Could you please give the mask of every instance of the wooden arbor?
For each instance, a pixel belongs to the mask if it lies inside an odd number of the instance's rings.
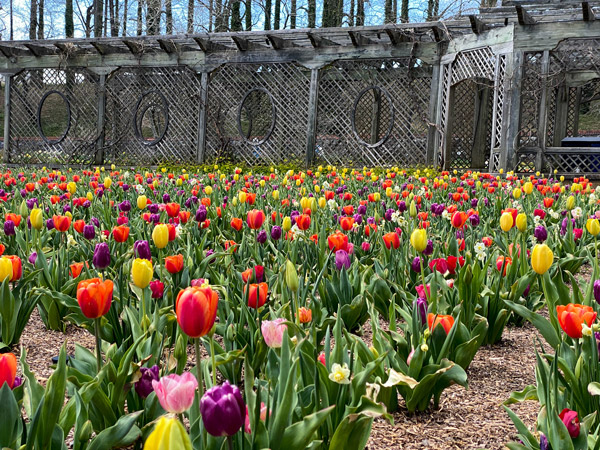
[[[506,1],[501,8],[481,9],[480,14],[449,21],[372,27],[127,38],[109,38],[81,40],[0,42],[0,72],[5,78],[4,162],[12,164],[140,165],[207,162],[223,157],[252,164],[302,163],[307,164],[414,166],[432,164],[448,169],[516,169],[521,172],[555,169],[566,174],[600,171],[600,159],[591,148],[562,148],[563,138],[578,135],[578,107],[590,99],[591,86],[599,79],[600,27],[589,4],[537,4],[532,0],[527,4]],[[48,105],[65,110],[60,128],[46,126]]]

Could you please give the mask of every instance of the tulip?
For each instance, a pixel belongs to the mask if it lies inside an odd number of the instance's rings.
[[[138,209],[142,210],[145,209],[148,203],[148,200],[146,196],[144,195],[140,195],[142,196],[138,196],[137,201],[137,205]]]
[[[413,308],[417,309],[418,316],[421,320],[421,324],[423,325],[428,322],[427,321],[427,311],[428,307],[427,300],[424,298],[419,297],[418,299],[413,302]]]
[[[350,259],[348,253],[344,250],[338,250],[335,254],[335,263],[337,270],[342,270],[342,268],[349,269],[351,264]]]
[[[468,216],[466,212],[462,211],[456,211],[451,217],[451,223],[453,227],[458,228],[463,228],[468,218]]]
[[[546,240],[548,236],[547,231],[545,227],[541,225],[538,225],[534,230],[534,236],[538,242],[542,243]]]
[[[83,235],[85,239],[90,240],[94,239],[96,234],[94,225],[88,224],[83,227]]]
[[[521,214],[518,214],[515,223],[516,221],[516,226],[519,231],[524,232],[526,231],[527,227],[527,215],[524,213],[520,213]]]
[[[583,305],[571,303],[567,305],[559,305],[556,307],[558,320],[561,327],[568,336],[574,339],[578,339],[582,337],[583,324],[585,324],[589,327],[591,327],[598,314],[589,306],[583,306]]]
[[[6,258],[11,262],[12,268],[12,275],[10,279],[11,283],[17,281],[21,278],[22,274],[22,263],[21,259],[17,256],[13,255],[8,255],[3,257]]]
[[[38,255],[37,252],[32,252],[29,257],[28,259],[29,263],[35,266],[37,259]]]
[[[77,300],[84,316],[90,319],[96,319],[105,315],[109,310],[111,305],[113,293],[113,282],[110,280],[103,281],[98,278],[79,281],[77,288]]]
[[[121,243],[125,242],[128,238],[130,230],[127,226],[122,225],[114,228],[112,232],[113,237],[115,241]]]
[[[153,367],[149,368],[144,367],[140,368],[141,375],[138,380],[135,384],[135,390],[139,397],[144,398],[148,397],[154,390],[152,386],[152,381],[159,381],[159,368],[156,364]]]
[[[15,384],[17,368],[17,360],[16,356],[12,353],[5,353],[0,355],[0,389],[6,383],[10,389],[16,388]]]
[[[571,195],[571,196],[568,197],[566,203],[566,209],[570,211],[571,210],[574,208],[575,204],[575,197]]]
[[[329,249],[333,251],[343,250],[348,251],[348,236],[340,232],[335,233],[327,237]]]
[[[172,218],[177,217],[180,211],[180,205],[177,203],[168,203],[164,206],[168,216]]]
[[[52,219],[54,228],[58,231],[61,232],[65,232],[69,229],[71,222],[71,218],[67,216],[64,216],[54,215]]]
[[[450,315],[445,315],[435,314],[429,313],[427,317],[428,326],[429,330],[433,332],[438,325],[442,326],[446,334],[448,334],[454,324],[454,318]]]
[[[597,236],[600,232],[600,222],[599,220],[594,218],[595,219],[588,219],[586,223],[586,228],[589,233],[594,236]]]
[[[276,225],[272,227],[271,232],[271,238],[274,240],[278,240],[281,238],[282,234],[282,228],[279,226]]]
[[[311,222],[311,218],[310,216],[306,214],[302,214],[296,218],[296,224],[298,228],[299,229],[303,231],[307,230],[310,226]]]
[[[10,280],[13,276],[13,265],[10,259],[5,256],[1,256],[3,257],[0,257],[0,282],[7,280]]]
[[[11,220],[7,220],[4,224],[4,232],[6,236],[12,236],[16,234],[15,229],[15,223]]]
[[[162,377],[159,381],[152,380],[152,387],[163,409],[172,414],[181,414],[191,407],[194,399],[196,389],[198,386],[198,382],[195,376],[189,372],[185,372],[181,375],[173,374]]]
[[[292,227],[291,218],[289,217],[284,217],[282,223],[282,227],[283,231],[287,233],[291,228]]]
[[[162,416],[159,420],[143,446],[144,450],[192,450],[192,445],[189,437],[182,423],[178,419],[170,417]]]
[[[109,246],[105,243],[98,243],[95,247],[93,258],[93,264],[97,269],[102,270],[109,266],[111,261],[110,254]]]
[[[173,274],[181,272],[184,264],[183,255],[179,254],[174,256],[169,256],[165,258],[165,267],[169,273]]]
[[[72,278],[78,278],[81,273],[83,269],[84,264],[82,263],[74,263],[69,266],[70,270],[70,274]]]
[[[257,284],[249,284],[249,294],[247,294],[247,286],[244,286],[244,295],[248,300],[248,305],[249,307],[258,309],[264,305],[267,299],[268,291],[268,286],[265,282]]]
[[[596,302],[600,304],[600,280],[595,280],[593,286],[593,292]]]
[[[340,223],[341,227],[344,231],[351,231],[354,225],[354,218],[350,217],[343,217],[340,219]]]
[[[131,272],[132,278],[134,285],[141,289],[145,289],[149,284],[152,279],[153,275],[153,269],[152,262],[146,259],[136,258],[133,262]]]
[[[508,212],[503,212],[500,218],[500,226],[503,231],[506,232],[510,231],[514,224],[514,220],[512,214]]]
[[[139,258],[149,260],[151,261],[152,259],[150,247],[148,241],[144,240],[139,240],[134,243],[134,254]]]
[[[154,227],[152,234],[152,239],[154,244],[157,248],[161,249],[166,247],[169,241],[169,230],[166,224],[159,224]]]
[[[42,210],[38,208],[35,208],[31,210],[30,215],[30,222],[32,227],[37,230],[41,230],[43,226],[43,215]]]
[[[578,417],[578,413],[576,411],[566,408],[561,411],[559,417],[566,427],[571,438],[575,439],[579,436],[580,432],[580,425]]]
[[[531,265],[534,271],[539,274],[542,275],[548,271],[551,266],[553,262],[553,253],[551,249],[545,244],[536,244],[533,249],[531,253]]]
[[[159,299],[163,297],[164,293],[164,283],[158,280],[154,280],[156,281],[151,281],[149,285],[152,293],[151,297],[155,299]]]
[[[304,307],[300,307],[298,311],[299,322],[304,324],[305,323],[310,323],[312,320],[312,310]]]
[[[282,318],[279,318],[272,321],[262,321],[261,326],[261,331],[266,344],[271,348],[280,348],[282,345],[283,335],[286,329],[287,329],[286,320]]]
[[[179,325],[185,334],[193,338],[198,338],[206,335],[213,327],[216,317],[219,298],[217,293],[208,287],[204,288],[200,287],[189,287],[179,292],[175,304],[176,317]]]
[[[242,273],[242,279],[244,283],[251,282],[262,282],[264,278],[264,267],[260,265],[256,265],[253,269],[248,269]]]
[[[200,403],[200,410],[204,426],[207,432],[214,436],[232,436],[240,430],[245,420],[246,407],[238,387],[229,383],[229,381],[225,381],[222,385],[212,386],[202,397]]]
[[[261,210],[253,209],[247,213],[247,223],[250,228],[255,230],[260,228],[263,224],[265,220],[265,213]]]
[[[415,229],[412,233],[410,239],[411,244],[416,251],[420,253],[424,251],[428,244],[427,235],[425,229]]]
[[[425,290],[425,288],[423,284],[416,286],[415,289],[417,293],[418,298],[420,298],[425,299],[431,295],[430,291],[430,287],[431,286],[427,285]]]

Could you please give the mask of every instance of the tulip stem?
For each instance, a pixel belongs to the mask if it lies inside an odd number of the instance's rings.
[[[95,327],[96,346],[97,368],[98,373],[100,372],[102,365],[101,345],[100,328],[100,318],[96,318],[94,321]]]
[[[200,354],[200,342],[199,338],[195,338],[194,341],[196,360],[196,366],[198,382],[199,398],[201,399],[204,393],[203,381],[201,365]]]
[[[210,339],[211,364],[212,368],[212,385],[215,386],[216,384],[216,363],[214,339],[214,332],[213,332]]]
[[[419,257],[420,272],[423,289],[426,301],[429,303],[430,299],[429,300],[429,295],[427,287],[425,283],[424,271],[423,266],[423,257],[421,254]],[[433,304],[432,312],[437,315],[437,304],[435,304],[434,306]]]
[[[234,446],[233,448],[233,443],[232,436],[227,436],[228,449],[231,450],[233,450]]]

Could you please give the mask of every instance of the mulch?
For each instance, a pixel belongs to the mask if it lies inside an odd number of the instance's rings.
[[[411,450],[487,449],[492,450],[505,448],[504,444],[516,438],[516,430],[502,406],[512,391],[521,390],[528,384],[534,384],[535,357],[533,341],[536,332],[534,327],[527,323],[522,327],[510,327],[506,329],[502,341],[493,347],[483,347],[477,354],[468,371],[469,388],[465,389],[459,386],[453,386],[444,391],[439,409],[409,415],[400,403],[400,410],[393,414],[394,426],[386,421],[377,419],[373,425],[372,433],[367,445],[368,450],[398,449]],[[73,353],[76,343],[94,351],[94,338],[88,331],[69,325],[65,333],[46,330],[38,314],[35,310],[21,338],[21,347],[27,350],[27,363],[43,384],[52,373],[52,357],[58,355],[61,346],[66,342],[68,352]],[[510,406],[529,428],[533,428],[539,407],[534,401]],[[367,325],[363,338],[368,342],[370,330]],[[189,348],[190,357],[194,360],[193,349]]]

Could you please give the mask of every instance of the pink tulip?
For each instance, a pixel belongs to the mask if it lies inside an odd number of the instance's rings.
[[[193,402],[198,383],[193,374],[186,372],[181,375],[173,374],[163,377],[159,381],[153,380],[152,385],[162,407],[168,412],[175,414],[180,414],[190,408]]]
[[[249,434],[253,433],[252,432],[251,429],[250,420],[248,412],[248,408],[246,405],[246,411],[245,422],[244,431]],[[264,422],[266,420],[267,414],[267,410],[266,406],[264,402],[261,402],[260,415],[260,420]]]
[[[274,348],[280,348],[282,345],[283,335],[288,326],[283,323],[287,320],[279,318],[272,321],[263,321],[261,325],[261,330],[266,343],[269,347]]]
[[[427,287],[427,297],[425,295],[425,290],[423,285],[419,285],[415,287],[419,298],[425,298],[429,297],[431,294],[429,285],[425,286]]]
[[[366,252],[368,252],[369,251],[371,246],[369,242],[364,241],[361,246],[363,251]]]

